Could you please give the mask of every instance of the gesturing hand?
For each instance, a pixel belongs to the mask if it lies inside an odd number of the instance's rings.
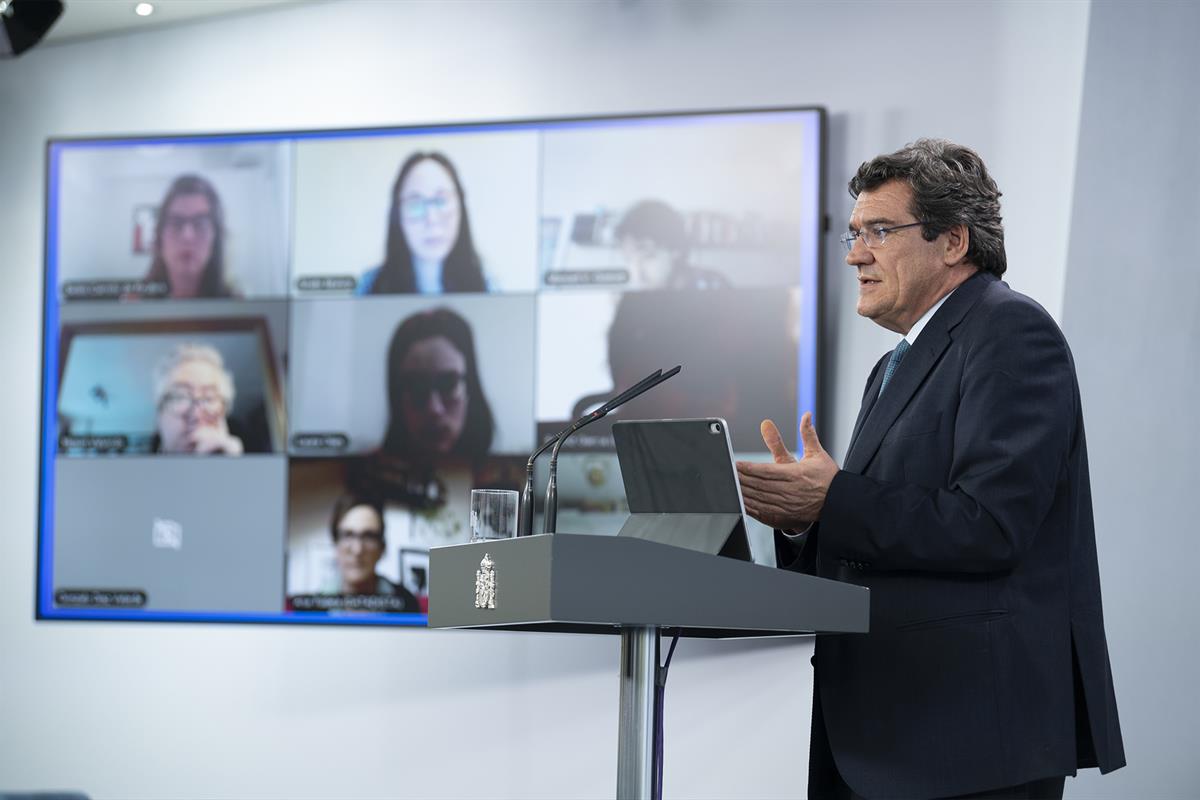
[[[767,464],[739,461],[737,465],[746,510],[754,518],[774,528],[787,529],[803,528],[819,518],[829,486],[840,468],[823,448],[813,426],[811,413],[806,411],[801,422],[800,430],[804,453],[799,461],[788,451],[776,426],[771,420],[764,420],[760,427],[764,442],[772,454],[775,463]]]

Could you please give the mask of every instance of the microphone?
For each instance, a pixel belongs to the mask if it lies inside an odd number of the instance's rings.
[[[533,505],[534,463],[538,456],[592,416],[597,415],[602,416],[625,401],[625,395],[636,390],[663,374],[660,368],[630,389],[618,395],[596,410],[582,417],[550,438],[530,455],[526,468],[526,480],[521,495],[517,537],[532,535]]]
[[[613,410],[679,373],[681,369],[681,364],[664,373],[660,370],[644,379],[634,386],[618,395],[595,411],[579,420],[558,436],[554,443],[550,464],[550,475],[547,489],[543,533],[554,533],[556,528],[557,500],[556,472],[559,451],[564,441],[577,430],[601,418]]]

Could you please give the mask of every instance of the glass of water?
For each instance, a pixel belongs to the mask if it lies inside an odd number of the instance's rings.
[[[511,490],[489,489],[473,489],[471,493],[471,508],[470,525],[472,542],[511,538],[515,536],[517,524],[518,492]]]

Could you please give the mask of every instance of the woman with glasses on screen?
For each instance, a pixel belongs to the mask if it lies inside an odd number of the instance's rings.
[[[210,454],[241,455],[244,451],[243,439],[230,433],[228,417],[234,401],[234,384],[232,374],[226,369],[220,352],[212,346],[201,344],[184,344],[175,348],[158,366],[155,372],[157,427],[152,446],[155,452],[170,454]]]
[[[487,290],[480,260],[473,243],[462,185],[452,164],[443,154],[435,152],[416,152],[404,162],[393,187],[389,214],[385,258],[382,266],[366,272],[356,290],[359,295],[405,293],[482,292]]]
[[[415,313],[402,321],[391,338],[386,364],[389,421],[380,450],[350,464],[347,485],[361,487],[394,503],[398,540],[406,547],[422,548],[468,540],[468,490],[485,476],[494,430],[494,420],[480,381],[472,332],[466,320],[449,309],[439,308]]]
[[[175,179],[163,200],[157,217],[153,249],[153,259],[145,281],[165,284],[167,297],[176,299],[199,298],[229,298],[237,295],[226,282],[224,259],[224,223],[221,202],[212,184],[197,175],[184,175]]]
[[[493,417],[479,378],[472,332],[468,323],[458,314],[445,307],[412,314],[397,327],[388,349],[387,364],[389,420],[382,448],[385,454],[401,458],[415,465],[429,466],[449,460],[474,462],[486,455],[490,447],[494,429]]]
[[[415,612],[420,611],[418,599],[403,586],[394,583],[377,573],[376,569],[387,548],[383,503],[375,498],[353,493],[343,494],[335,503],[330,522],[330,532],[335,548],[339,582],[327,592],[345,595],[367,595],[397,598],[403,602],[388,606],[385,610]]]

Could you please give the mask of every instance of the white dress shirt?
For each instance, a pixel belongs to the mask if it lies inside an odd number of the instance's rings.
[[[914,323],[908,332],[903,338],[909,342],[910,346],[915,344],[916,340],[920,333],[932,317],[944,303],[957,289],[956,287],[935,303]]]

